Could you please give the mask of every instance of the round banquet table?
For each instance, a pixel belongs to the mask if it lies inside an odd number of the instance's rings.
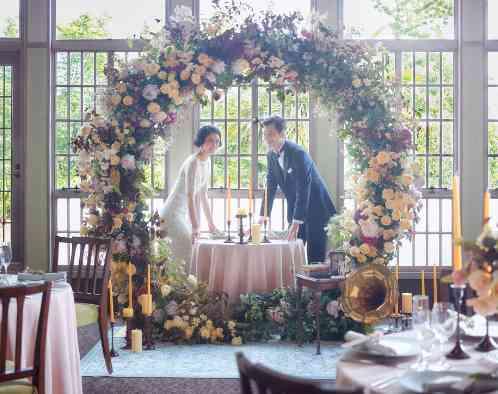
[[[225,292],[231,302],[237,301],[240,295],[252,292],[270,292],[276,288],[287,287],[295,287],[295,274],[301,271],[301,267],[306,263],[306,252],[302,240],[293,241],[273,240],[268,244],[227,244],[222,240],[199,240],[194,247],[190,272],[196,276],[199,281],[207,282],[209,291]]]
[[[412,364],[416,362],[416,359],[412,359],[406,360],[400,363],[376,364],[374,360],[359,356],[355,356],[352,352],[348,352],[341,357],[341,359],[337,364],[336,376],[337,374],[337,384],[342,387],[359,386],[363,388],[367,394],[403,394],[407,393],[397,381],[407,372]],[[489,373],[498,367],[496,362],[489,362],[484,358],[486,354],[474,351],[475,342],[469,346],[464,346],[465,350],[472,358],[464,360],[446,360],[450,365],[450,371],[454,371],[470,373],[478,372],[485,373]],[[416,337],[416,333],[411,330],[389,335],[402,337],[411,339]],[[447,344],[447,351],[451,350],[455,342],[451,341]],[[394,381],[388,381],[392,377],[399,378]],[[375,387],[385,385],[384,387]],[[498,393],[496,390],[492,393]]]
[[[46,346],[45,393],[50,394],[82,394],[82,382],[80,370],[80,356],[78,344],[75,306],[72,288],[67,282],[55,282],[52,289],[48,316]],[[28,367],[33,365],[34,348],[36,337],[36,330],[41,302],[41,293],[33,296],[26,296],[23,317],[23,335],[22,366]],[[8,356],[12,359],[12,350],[15,346],[15,328],[17,312],[15,300],[11,300],[9,308],[8,347]]]

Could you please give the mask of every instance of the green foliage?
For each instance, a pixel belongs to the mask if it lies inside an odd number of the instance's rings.
[[[8,38],[19,38],[19,18],[10,17],[6,17],[4,22],[5,24],[3,34],[2,36]]]
[[[111,19],[111,17],[106,15],[102,16],[94,16],[90,14],[81,14],[79,18],[64,25],[59,25],[56,27],[57,31],[57,39],[96,39],[109,37],[106,28],[106,26]]]

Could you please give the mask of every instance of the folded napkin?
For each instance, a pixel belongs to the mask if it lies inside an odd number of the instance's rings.
[[[46,273],[38,274],[26,272],[22,272],[18,274],[18,281],[66,281],[66,272]]]
[[[345,339],[346,343],[343,344],[342,347],[351,348],[356,351],[363,351],[367,352],[372,355],[385,356],[396,356],[396,350],[384,344],[380,343],[381,334],[376,334],[369,336],[359,333],[352,331],[348,331],[345,335]]]
[[[449,376],[438,379],[433,382],[423,385],[423,389],[424,393],[445,393],[449,394],[456,393],[473,393],[473,394],[490,392],[498,389],[498,379],[489,378],[477,379],[472,378],[471,376],[460,379]]]

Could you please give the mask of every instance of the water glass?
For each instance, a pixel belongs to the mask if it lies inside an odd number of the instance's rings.
[[[0,263],[3,268],[6,275],[8,272],[8,268],[11,262],[12,258],[12,252],[11,248],[10,243],[4,242],[0,244]]]
[[[449,366],[444,355],[444,345],[455,332],[457,324],[453,305],[447,302],[441,302],[434,304],[431,316],[431,326],[439,342],[440,353],[439,358],[437,363],[430,368],[434,370],[446,370]]]
[[[435,336],[430,327],[430,318],[429,297],[421,295],[417,295],[413,297],[413,306],[412,311],[413,327],[416,333],[417,338],[420,342],[421,351],[421,356],[417,362],[413,366],[413,368],[419,371],[427,369],[427,365],[426,358],[430,355],[434,342]]]

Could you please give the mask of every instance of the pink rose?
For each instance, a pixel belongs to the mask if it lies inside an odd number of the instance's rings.
[[[129,170],[134,170],[136,167],[135,161],[135,157],[129,154],[126,155],[121,158],[121,166],[126,169]]]
[[[469,299],[467,301],[467,305],[473,307],[476,312],[480,315],[484,316],[488,316],[492,315],[496,313],[498,308],[498,297],[491,295],[487,295],[487,296]]]

